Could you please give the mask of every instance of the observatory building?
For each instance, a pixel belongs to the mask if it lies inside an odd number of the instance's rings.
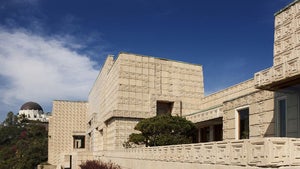
[[[23,116],[29,120],[45,122],[48,122],[48,115],[43,112],[43,109],[38,103],[30,101],[31,102],[27,102],[22,105],[19,111],[18,116]]]

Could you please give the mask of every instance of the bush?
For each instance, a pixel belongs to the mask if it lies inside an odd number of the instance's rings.
[[[117,165],[113,163],[109,162],[106,163],[101,161],[93,160],[89,160],[84,163],[80,165],[79,165],[81,169],[121,169],[120,166]]]

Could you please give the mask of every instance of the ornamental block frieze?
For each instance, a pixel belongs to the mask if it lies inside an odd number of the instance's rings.
[[[285,66],[284,66],[285,64],[283,63],[278,65],[277,65],[272,68],[274,68],[273,70],[273,74],[274,80],[278,81],[283,79],[285,76]]]
[[[202,151],[203,150],[202,154],[203,153],[202,159],[203,157],[203,163],[208,164],[214,164],[215,162],[215,154],[216,156],[215,148],[213,143],[204,143],[203,147]]]
[[[292,76],[300,74],[299,58],[298,57],[291,60],[288,60],[287,63],[287,76]]]
[[[221,164],[225,165],[230,163],[229,160],[230,162],[229,158],[230,159],[229,155],[230,151],[230,144],[229,146],[228,142],[217,142],[216,145],[216,153],[215,157],[216,159],[215,163],[217,164]]]
[[[199,163],[203,163],[203,154],[202,150],[203,148],[202,144],[195,144],[197,145],[193,145],[193,153],[194,151],[193,158],[194,156],[193,160],[194,162]]]
[[[292,7],[288,10],[283,11],[280,15],[282,15],[282,23],[284,24],[288,22],[291,22],[292,21],[294,12],[293,7]]]
[[[289,147],[290,153],[288,154],[292,155],[290,157],[291,165],[296,165],[294,166],[300,165],[300,140],[298,139],[290,139],[289,142]]]
[[[283,51],[282,44],[282,40],[276,40],[274,43],[274,55],[278,55],[282,53]]]
[[[246,153],[247,148],[247,144],[244,143],[247,142],[243,140],[241,141],[232,141],[230,145],[231,146],[230,151],[230,164],[235,165],[245,166],[247,163],[247,151]]]
[[[278,14],[275,18],[275,22],[274,20],[275,24],[275,27],[279,27],[283,22],[283,18],[282,14]]]
[[[290,34],[287,34],[287,37],[283,39],[281,44],[282,46],[281,45],[282,49],[282,52],[288,51],[292,49],[293,45],[293,40]]]
[[[265,163],[266,165],[266,151],[267,153],[265,142],[264,140],[259,140],[255,141],[251,141],[249,144],[249,149],[250,151],[248,153],[249,159],[248,164],[251,166],[264,166]]]
[[[183,159],[184,161],[182,162],[190,162],[188,163],[194,162],[194,158],[193,145],[184,145],[184,152]]]
[[[279,26],[275,28],[275,33],[274,37],[275,35],[274,40],[276,41],[280,40],[283,36],[283,27],[281,26]]]

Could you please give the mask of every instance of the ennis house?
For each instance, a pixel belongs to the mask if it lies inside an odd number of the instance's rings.
[[[254,74],[254,78],[238,84],[208,96],[204,96],[203,74],[201,65],[189,64],[171,60],[126,53],[120,53],[118,57],[108,56],[89,94],[87,102],[62,101],[58,100],[53,102],[53,110],[49,125],[49,163],[58,168],[77,168],[81,162],[90,159],[110,160],[120,165],[124,168],[143,169],[158,168],[247,168],[300,168],[300,115],[300,1],[296,0],[285,8],[275,14],[274,55],[272,67]],[[198,125],[198,143],[194,144],[157,147],[147,148],[149,147],[124,149],[122,145],[131,133],[136,132],[133,127],[142,119],[165,113],[182,116]]]

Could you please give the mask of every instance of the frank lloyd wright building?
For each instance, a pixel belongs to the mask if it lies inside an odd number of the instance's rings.
[[[253,78],[208,96],[204,96],[203,74],[201,65],[189,64],[171,60],[126,53],[120,53],[118,57],[108,56],[89,94],[88,102],[78,102],[57,100],[53,102],[53,110],[49,125],[49,163],[58,168],[77,168],[81,162],[90,159],[97,159],[115,162],[123,168],[141,169],[160,168],[206,168],[210,169],[221,168],[300,168],[300,28],[300,1],[297,0],[275,14],[275,33],[273,66],[265,70],[255,73]],[[196,124],[198,128],[198,143],[194,144],[124,149],[122,145],[131,133],[136,132],[133,127],[142,119],[165,113],[182,116]]]

